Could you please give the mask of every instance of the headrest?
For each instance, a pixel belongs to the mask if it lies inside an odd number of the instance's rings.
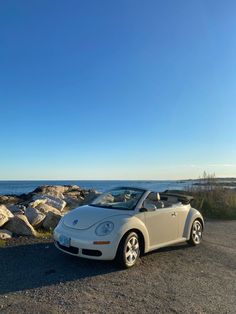
[[[155,192],[151,192],[148,197],[151,201],[160,201],[160,194]]]

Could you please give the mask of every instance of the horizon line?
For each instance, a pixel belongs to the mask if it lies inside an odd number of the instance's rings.
[[[187,181],[203,179],[204,178],[198,177],[200,178],[190,178],[186,179],[182,178],[178,179],[0,179],[0,182],[5,181]],[[232,176],[218,176],[214,178],[217,179],[236,179],[236,177]]]

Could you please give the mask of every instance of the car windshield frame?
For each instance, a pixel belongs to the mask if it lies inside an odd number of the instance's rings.
[[[104,195],[108,194],[109,192],[122,190],[126,190],[137,191],[141,192],[140,195],[133,206],[131,207],[133,208],[127,208],[119,206],[115,206],[103,204],[94,204],[94,203],[97,199],[97,198],[91,203],[88,205],[91,206],[100,208],[111,209],[125,210],[127,211],[134,210],[141,199],[145,193],[146,191],[145,189],[132,187],[118,187],[109,190],[101,194],[98,198],[102,197]]]

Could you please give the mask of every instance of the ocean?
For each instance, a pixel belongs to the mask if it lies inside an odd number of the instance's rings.
[[[32,191],[39,186],[46,185],[77,185],[82,188],[89,189],[95,189],[102,192],[111,188],[115,187],[120,186],[141,187],[160,192],[164,191],[168,189],[177,189],[182,190],[192,185],[193,181],[191,180],[175,181],[177,180],[113,180],[52,180],[43,180],[39,181],[0,181],[0,195],[10,195],[14,194],[19,195],[24,193],[28,193]]]

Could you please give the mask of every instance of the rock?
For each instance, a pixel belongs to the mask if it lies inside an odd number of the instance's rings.
[[[4,228],[5,228],[11,232],[18,235],[35,236],[36,234],[36,232],[34,228],[32,227],[27,218],[25,215],[17,215],[10,218],[10,220],[5,224]]]
[[[32,193],[49,194],[53,195],[54,193],[54,195],[58,193],[62,193],[62,194],[66,192],[67,190],[68,192],[69,186],[54,186],[44,185],[46,186],[41,186],[35,189]]]
[[[38,199],[39,196],[37,196],[37,199],[36,198],[36,196],[34,196],[33,199],[35,198],[36,200],[32,201],[34,202],[29,203],[29,206],[35,208],[39,205],[44,204],[45,204],[47,200],[42,198],[40,198]]]
[[[101,193],[95,190],[88,190],[88,191],[85,195],[85,196],[84,200],[83,205],[87,205],[91,203],[93,202],[91,201],[95,201],[93,200],[101,194]]]
[[[67,195],[66,193],[65,200],[67,204],[67,206],[69,209],[73,209],[82,205],[84,201],[84,197],[83,199],[77,192],[77,195],[71,194],[73,193],[68,193]]]
[[[80,187],[76,185],[71,185],[73,186],[69,186],[68,191],[66,191],[66,193],[71,192],[80,192],[82,189]]]
[[[60,220],[62,216],[54,213],[50,211],[47,214],[45,219],[43,223],[43,227],[48,230],[53,229],[56,227]]]
[[[0,203],[3,204],[7,202],[9,198],[8,196],[4,195],[0,195]]]
[[[4,214],[10,218],[14,216],[8,208],[4,205],[0,205],[0,210],[4,213],[6,213]]]
[[[70,191],[66,193],[65,192],[64,199],[67,199],[65,198],[69,196],[74,197],[79,197],[79,196],[83,197],[83,195],[81,195],[81,191],[75,190],[71,191]]]
[[[27,208],[23,205],[8,205],[7,208],[12,212],[10,213],[17,214],[24,214],[24,213],[26,209]]]
[[[32,198],[39,204],[42,203],[46,203],[46,204],[51,206],[61,211],[65,208],[66,204],[67,203],[63,200],[57,197],[50,195],[36,195]],[[43,200],[43,202],[40,202],[40,200]]]
[[[40,225],[43,220],[45,219],[46,215],[38,210],[38,209],[32,207],[28,207],[25,212],[25,214],[27,218],[31,225],[35,227]]]
[[[6,239],[10,239],[12,237],[12,233],[9,231],[5,229],[0,229],[0,239],[5,240]]]
[[[19,202],[22,200],[18,197],[13,195],[0,195],[0,204],[14,204]]]
[[[37,205],[36,209],[38,209],[41,213],[46,214],[49,212],[52,212],[59,215],[62,213],[57,209],[49,205],[45,204],[40,204],[38,205]]]
[[[0,205],[0,227],[4,225],[4,224],[8,222],[11,217],[14,217],[14,215],[9,211],[5,205]]]
[[[64,200],[64,195],[63,194],[59,192],[55,193],[56,192],[52,193],[54,192],[50,192],[45,195],[47,195],[58,198],[62,200]]]

